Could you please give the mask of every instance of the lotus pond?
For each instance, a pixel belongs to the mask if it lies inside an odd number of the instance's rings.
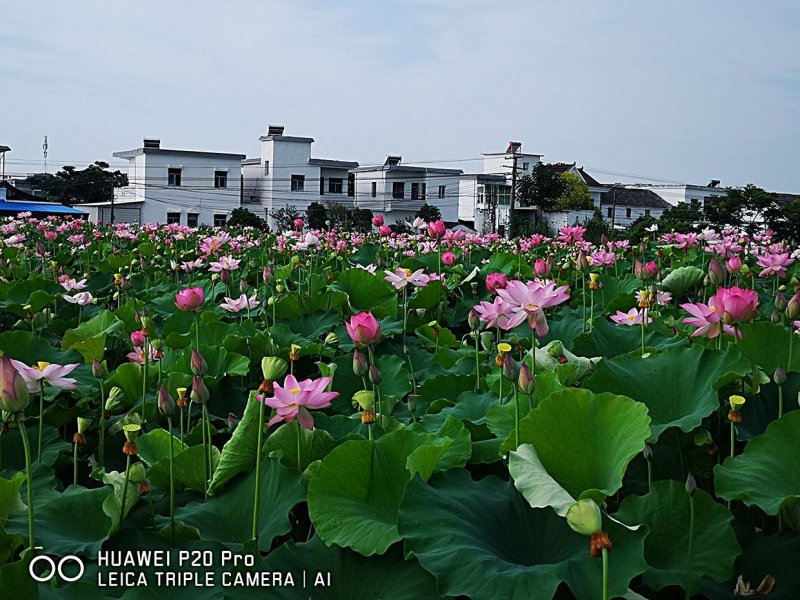
[[[585,241],[582,227],[567,227],[554,239],[537,236],[511,241],[447,230],[442,223],[421,224],[417,234],[320,232],[297,229],[276,235],[253,230],[191,229],[179,226],[99,225],[22,217],[1,221],[0,296],[0,589],[6,598],[232,599],[257,597],[335,599],[731,598],[741,596],[800,598],[800,410],[800,354],[792,340],[800,322],[796,250],[780,240],[733,230],[653,234],[642,243]]]

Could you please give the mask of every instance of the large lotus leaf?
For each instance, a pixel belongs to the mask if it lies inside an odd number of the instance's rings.
[[[643,524],[648,526],[649,532],[645,540],[645,559],[649,567],[644,576],[644,582],[654,589],[659,590],[669,585],[686,587],[690,513],[689,497],[683,484],[673,481],[662,480],[653,482],[650,492],[644,496],[627,496],[614,517],[628,525]],[[724,506],[718,503],[705,491],[699,489],[694,493],[695,527],[692,546],[692,588],[696,590],[699,578],[707,576],[719,583],[731,577],[735,557],[742,553],[732,526],[733,516]]]
[[[389,354],[382,354],[376,358],[376,365],[381,374],[382,378],[379,388],[383,397],[403,398],[411,389],[410,377],[405,360],[400,356]],[[358,391],[364,389],[364,381],[353,372],[352,363],[353,363],[352,354],[347,354],[335,358],[333,362],[337,366],[332,389],[340,393],[339,397],[334,400],[333,407],[334,411],[348,414],[352,413],[352,397]]]
[[[778,418],[779,402],[779,386],[772,382],[760,385],[758,393],[755,397],[749,397],[745,405],[741,408],[742,420],[736,427],[736,432],[738,440],[748,440],[753,437],[764,433],[768,425]],[[786,381],[782,386],[783,398],[783,414],[793,411],[798,410],[797,398],[800,393],[800,372],[789,372]]]
[[[384,275],[381,271],[374,275],[365,270],[356,268],[342,271],[335,282],[329,286],[333,289],[344,292],[348,295],[350,306],[354,312],[367,311],[372,311],[375,317],[396,316],[398,307],[398,297],[396,291],[383,279]]]
[[[662,287],[671,292],[677,297],[685,297],[687,293],[701,285],[705,277],[705,272],[697,267],[691,265],[687,265],[676,269],[667,275],[661,283]]]
[[[149,465],[152,465],[164,458],[168,458],[170,454],[170,444],[172,444],[172,449],[173,455],[177,455],[188,447],[184,444],[174,435],[164,429],[158,428],[150,431],[138,437],[136,441],[138,449],[138,455],[140,459]]]
[[[524,469],[514,468],[518,476],[524,474],[531,476],[530,469],[542,468],[573,498],[593,497],[599,504],[622,487],[622,481],[628,462],[643,449],[650,432],[646,406],[627,397],[606,393],[596,395],[588,390],[570,388],[553,393],[545,399],[520,422],[519,437],[521,444],[532,444],[540,466],[534,462],[526,463]],[[539,487],[526,487],[528,501],[535,507],[548,506],[553,494],[549,488],[543,486],[544,498],[540,496]],[[508,438],[513,442],[513,432]]]
[[[251,391],[242,418],[231,437],[225,444],[220,455],[220,460],[209,487],[209,493],[213,494],[229,480],[238,473],[252,469],[256,465],[259,426],[263,427],[264,423],[259,423],[259,416],[262,404],[256,399],[257,392]],[[269,415],[269,409],[264,405],[264,416]]]
[[[207,445],[190,446],[173,457],[173,474],[175,483],[200,492],[204,490],[206,477],[205,470],[205,455],[207,451]],[[169,456],[165,456],[152,465],[149,471],[149,477],[152,483],[162,490],[169,490]],[[211,479],[220,461],[220,451],[213,445],[211,451]]]
[[[5,355],[29,365],[33,365],[40,361],[44,361],[61,365],[83,362],[80,354],[74,350],[68,350],[64,351],[56,349],[45,340],[39,337],[34,337],[30,331],[6,331],[0,334],[0,350]]]
[[[328,547],[316,536],[306,543],[298,544],[289,541],[271,553],[265,562],[264,570],[292,573],[296,586],[282,589],[281,598],[305,600],[312,596],[316,600],[373,600],[377,598],[384,600],[438,600],[442,596],[436,592],[436,583],[432,575],[423,569],[415,559],[405,560],[399,546],[392,547],[385,555],[366,558],[355,552],[335,546]],[[331,587],[313,586],[319,572],[323,574],[323,582],[330,575]],[[306,588],[301,584],[306,581]]]
[[[79,486],[70,486],[63,493],[51,492],[38,494],[34,500],[35,512],[35,529],[36,545],[42,546],[48,554],[62,555],[81,553],[94,557],[111,532],[112,521],[103,510],[104,501],[113,492],[109,486],[90,490]],[[26,510],[11,514],[4,527],[7,532],[22,534],[27,540],[28,524],[28,512]]]
[[[519,417],[523,418],[544,399],[554,392],[565,388],[554,369],[536,375],[536,388],[530,400],[525,394],[518,394],[519,408]],[[496,397],[494,404],[488,411],[486,415],[486,423],[493,434],[499,438],[505,439],[513,432],[515,424],[515,407],[513,397],[506,404],[499,404]],[[504,379],[504,387],[511,384]]]
[[[600,362],[596,371],[585,383],[586,388],[599,392],[611,392],[628,396],[645,404],[652,420],[652,433],[651,440],[655,441],[667,428],[678,427],[685,432],[690,432],[701,424],[702,420],[720,407],[716,391],[722,386],[748,373],[750,369],[750,364],[731,348],[724,352],[693,346],[689,348],[674,348],[642,358],[633,354],[620,356]]]
[[[744,357],[770,375],[779,365],[786,371],[800,371],[800,341],[795,337],[793,344],[792,363],[788,366],[790,331],[786,327],[769,322],[756,322],[758,323],[743,324],[741,328],[742,338],[738,344],[738,348]]]
[[[0,470],[10,476],[19,471],[24,471],[25,467],[24,450],[19,429],[13,428],[0,436]],[[43,438],[42,443],[43,447],[41,463],[52,468],[60,453],[71,449],[71,445],[63,441],[62,437],[56,428],[45,425],[43,432]],[[36,448],[38,433],[35,428],[27,427],[28,438],[31,444],[32,460],[36,462]]]
[[[26,478],[24,473],[19,472],[9,479],[0,477],[0,524],[12,513],[21,510],[25,510],[26,506],[20,501],[20,490]]]
[[[105,353],[106,336],[116,334],[124,329],[124,323],[109,311],[103,310],[98,314],[74,329],[67,330],[64,334],[61,344],[64,349],[73,348],[81,353],[87,362],[94,360],[102,361]]]
[[[131,362],[127,362],[118,366],[107,380],[105,389],[108,390],[115,386],[120,388],[124,394],[125,398],[125,404],[130,407],[141,401],[142,395],[144,374],[142,365]],[[148,368],[148,389],[154,390],[158,377],[158,368]],[[152,390],[147,400],[152,400]]]
[[[602,573],[601,561],[590,556],[588,538],[571,531],[565,520],[549,509],[532,509],[511,483],[490,476],[475,482],[466,470],[454,470],[432,476],[428,485],[417,477],[409,486],[400,511],[399,528],[407,549],[417,557],[421,565],[436,577],[439,591],[444,596],[467,596],[475,600],[524,600],[553,597],[560,583],[565,582],[579,600],[600,598]],[[613,597],[625,594],[631,579],[647,568],[643,558],[644,530],[632,531],[609,520],[603,525],[615,547],[609,559],[609,591]]]
[[[770,515],[777,515],[783,505],[800,501],[800,463],[794,458],[800,455],[800,411],[792,411],[768,426],[765,433],[750,440],[742,453],[734,458],[728,458],[720,465],[715,468],[715,483],[717,494],[727,500],[742,500],[748,506],[757,506]]]
[[[383,553],[392,544],[400,540],[397,530],[397,513],[411,474],[407,465],[410,456],[418,450],[424,451],[415,455],[411,468],[430,472],[432,468],[424,464],[426,460],[438,460],[439,456],[424,456],[425,446],[440,445],[449,439],[402,429],[382,436],[376,440],[353,440],[345,442],[332,451],[322,460],[309,484],[308,491],[309,514],[317,533],[327,545],[336,544],[342,547],[349,547],[367,556]]]
[[[548,473],[531,444],[521,444],[517,450],[509,452],[509,472],[516,487],[534,508],[542,508],[551,507],[558,515],[565,516],[570,506],[575,503],[575,498],[557,481]]]
[[[220,346],[213,347],[201,345],[200,352],[208,365],[208,373],[204,376],[204,380],[210,387],[214,387],[225,375],[242,376],[249,374],[250,362],[247,357],[231,352]],[[164,364],[163,368],[170,372],[192,373],[190,365],[192,349],[187,346],[173,364]]]
[[[252,538],[252,520],[255,485],[255,468],[248,475],[238,477],[206,502],[192,502],[177,511],[176,518],[198,530],[201,539],[218,541],[230,547],[238,547]],[[305,491],[300,482],[300,475],[282,466],[278,460],[264,457],[261,464],[259,519],[259,550],[268,551],[274,538],[289,531],[291,527],[288,515],[293,506],[304,500]]]
[[[112,531],[118,531],[121,525],[120,520],[120,514],[122,503],[122,498],[126,485],[125,472],[123,468],[122,472],[114,471],[103,474],[102,481],[111,486],[113,492],[104,499],[103,506],[104,513],[112,520]],[[127,491],[125,494],[125,507],[124,514],[127,516],[132,508],[139,500],[139,483],[131,481],[129,476],[127,483]]]
[[[267,438],[265,446],[265,452],[279,459],[284,466],[303,472],[313,462],[322,459],[336,446],[336,442],[330,434],[323,429],[317,428],[309,430],[299,426],[299,422],[296,420],[291,423],[282,425]]]
[[[472,452],[472,442],[470,433],[461,421],[449,414],[436,431],[438,436],[451,439],[452,443],[439,446],[431,446],[427,448],[436,448],[435,452],[442,451],[438,458],[425,468],[434,467],[438,470],[447,470],[452,468],[461,467],[469,460]],[[415,423],[408,428],[417,431],[424,431],[426,426],[420,423]],[[415,456],[414,460],[419,461]]]
[[[617,325],[606,319],[596,319],[592,332],[581,335],[575,341],[573,345],[573,351],[584,356],[601,356],[607,358],[612,358],[641,348],[641,329],[637,327],[623,326]],[[672,335],[670,330],[653,323],[645,330],[645,344],[647,348],[653,348],[664,349],[678,346],[686,347],[690,344],[685,337]]]

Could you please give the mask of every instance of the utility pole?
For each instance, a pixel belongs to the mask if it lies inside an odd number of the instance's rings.
[[[44,171],[46,174],[47,172],[47,158],[49,145],[48,143],[48,139],[47,135],[45,135],[42,147],[43,151]]]
[[[510,141],[507,151],[508,152],[512,153],[512,180],[510,204],[508,214],[508,223],[507,236],[510,240],[514,236],[516,227],[515,218],[516,191],[517,173],[517,165],[518,153],[521,146],[520,142]]]

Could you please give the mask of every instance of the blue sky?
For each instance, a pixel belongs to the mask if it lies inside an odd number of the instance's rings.
[[[6,2],[0,22],[0,144],[11,145],[7,170],[15,173],[41,170],[41,138],[49,135],[49,167],[103,160],[118,164],[111,152],[137,147],[143,136],[161,137],[163,147],[239,152],[255,156],[267,123],[283,123],[287,134],[314,136],[314,155],[369,163],[382,161],[387,154],[401,154],[405,161],[455,160],[451,166],[477,171],[481,152],[503,151],[509,139],[521,140],[525,151],[543,153],[548,161],[577,161],[602,182],[660,180],[703,184],[714,178],[729,186],[751,182],[774,191],[800,192],[800,51],[800,2],[723,0],[646,2],[640,0],[502,3],[473,0],[305,1],[157,2],[117,3],[89,1],[70,3],[46,0],[38,2]]]

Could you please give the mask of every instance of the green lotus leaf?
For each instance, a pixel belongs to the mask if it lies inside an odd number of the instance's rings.
[[[656,441],[667,428],[676,427],[688,433],[700,425],[703,419],[719,408],[717,390],[724,385],[750,372],[750,364],[731,348],[723,352],[693,346],[689,348],[674,348],[655,353],[645,359],[633,354],[620,356],[600,362],[596,371],[585,383],[585,387],[596,392],[611,392],[628,396],[646,405],[651,419],[652,441]]]
[[[747,506],[757,506],[770,515],[777,515],[782,506],[800,501],[800,471],[794,458],[800,455],[800,411],[792,411],[769,425],[765,433],[751,439],[741,454],[733,458],[728,458],[720,465],[715,468],[715,486],[718,495],[727,500],[742,500]]]
[[[223,447],[218,464],[209,487],[209,494],[213,494],[238,473],[249,470],[255,467],[257,455],[260,403],[256,398],[257,392],[251,391],[241,419],[233,434]],[[264,405],[264,414],[265,420],[269,413],[269,408]],[[262,428],[265,423],[261,423]]]
[[[687,293],[701,285],[705,277],[705,272],[697,267],[690,265],[677,268],[670,273],[662,280],[661,284],[663,288],[671,292],[677,297],[685,297]]]
[[[436,577],[439,591],[444,596],[467,596],[475,600],[551,598],[564,581],[579,600],[600,598],[602,573],[601,561],[590,557],[588,539],[572,531],[565,520],[549,509],[532,509],[511,483],[490,476],[475,482],[465,470],[454,470],[434,475],[427,484],[417,477],[409,486],[400,511],[399,528],[407,549],[415,555],[422,566]],[[609,520],[603,525],[615,547],[609,559],[609,591],[613,597],[625,594],[631,579],[646,569],[643,554],[644,530],[632,531]]]
[[[677,585],[685,588],[687,584],[688,548],[690,517],[689,497],[683,484],[673,481],[654,481],[650,492],[643,496],[627,496],[614,517],[629,525],[642,524],[647,525],[649,532],[645,540],[645,559],[649,568],[644,575],[644,582],[655,590],[660,590],[669,585]],[[732,577],[735,557],[742,553],[732,526],[733,516],[724,506],[718,503],[705,491],[699,489],[694,493],[695,527],[692,546],[692,589],[696,590],[701,577],[709,577],[718,583]]]
[[[284,466],[302,472],[313,462],[322,459],[338,444],[329,433],[323,429],[316,428],[312,431],[299,426],[299,422],[296,420],[291,423],[282,425],[266,439],[265,452],[270,455],[277,457]],[[298,446],[298,434],[300,437]],[[300,453],[298,459],[298,448]]]
[[[797,338],[794,339],[794,351],[791,358],[791,365],[788,365],[789,359],[789,342],[791,333],[787,328],[781,325],[769,322],[744,323],[741,327],[742,338],[738,344],[738,348],[742,355],[771,376],[775,369],[780,366],[786,371],[800,371],[800,345]]]
[[[346,293],[349,299],[349,303],[353,312],[370,311],[378,318],[387,316],[395,317],[398,309],[397,293],[383,278],[383,273],[379,271],[375,276],[363,269],[354,268],[340,272],[337,279],[330,287],[335,290]]]
[[[594,326],[592,332],[583,334],[577,337],[572,348],[574,352],[586,356],[601,356],[607,358],[611,358],[641,349],[641,327],[619,326],[608,320],[595,318]],[[689,347],[689,341],[684,337],[672,335],[672,331],[655,323],[647,327],[645,331],[645,344],[647,348],[665,349],[675,347]]]
[[[81,353],[88,364],[93,360],[102,361],[105,353],[106,337],[124,331],[124,323],[108,310],[102,310],[99,314],[86,321],[77,327],[66,331],[62,339],[61,346],[65,349],[73,348]]]
[[[553,501],[557,501],[558,510],[564,512],[563,495],[554,493],[551,486],[527,486],[530,477],[544,481],[542,469],[574,499],[590,497],[600,504],[609,496],[620,490],[627,465],[633,457],[642,451],[650,432],[647,408],[642,404],[623,396],[606,393],[596,395],[587,390],[571,388],[552,393],[520,421],[519,443],[532,445],[538,464],[528,451],[511,459],[516,462],[513,472],[521,480],[520,486],[533,507],[551,506]],[[507,448],[513,448],[513,432],[507,440]]]

